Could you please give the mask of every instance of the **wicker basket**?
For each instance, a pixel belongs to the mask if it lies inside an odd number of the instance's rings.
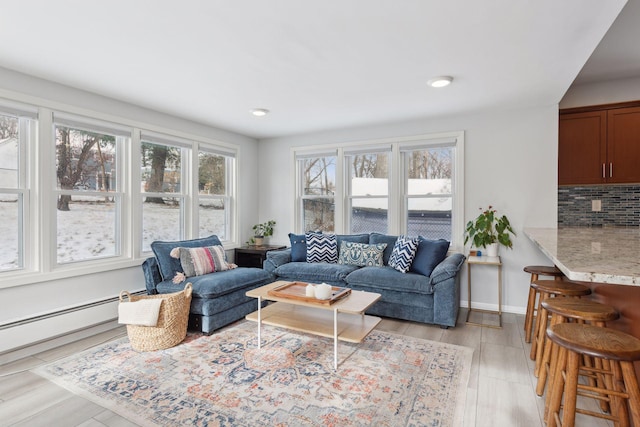
[[[186,336],[189,312],[192,293],[192,287],[191,283],[187,283],[183,291],[169,294],[147,295],[131,295],[126,291],[122,291],[119,297],[121,304],[126,296],[132,302],[145,299],[163,299],[160,308],[157,325],[154,327],[149,326],[127,325],[127,331],[128,337],[133,348],[138,351],[151,351],[164,349],[172,347],[183,341]]]

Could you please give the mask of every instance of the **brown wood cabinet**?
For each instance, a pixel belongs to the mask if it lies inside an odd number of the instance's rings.
[[[559,120],[558,185],[574,185],[616,183],[640,183],[640,101],[637,106],[628,106],[636,103],[629,103],[596,107],[587,107],[569,110],[561,110]]]

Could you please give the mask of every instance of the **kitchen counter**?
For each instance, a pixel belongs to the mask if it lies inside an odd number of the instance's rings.
[[[640,339],[640,265],[640,228],[593,228],[565,227],[563,228],[525,228],[524,232],[557,267],[571,280],[579,281],[590,287],[592,293],[589,299],[612,306],[621,314],[618,320],[607,322],[607,326],[630,334]],[[640,362],[635,362],[637,378],[640,380]]]
[[[566,227],[564,228],[525,228],[524,232],[555,265],[571,280],[623,285],[640,286],[640,228],[612,228],[608,227],[598,228]]]

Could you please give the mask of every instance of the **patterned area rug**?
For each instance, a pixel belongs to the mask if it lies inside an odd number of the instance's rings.
[[[182,344],[167,350],[139,353],[132,349],[126,337],[38,368],[33,371],[99,404],[142,426],[355,426],[460,426],[462,422],[473,349],[397,335],[374,330],[361,344],[339,343],[339,366],[337,371],[333,369],[333,340],[268,326],[263,327],[263,349],[257,349],[257,325],[251,322],[243,322],[211,336],[190,333]]]

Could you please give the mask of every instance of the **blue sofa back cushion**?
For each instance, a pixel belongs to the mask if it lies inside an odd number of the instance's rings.
[[[415,293],[432,294],[433,292],[429,277],[410,272],[402,273],[391,267],[384,266],[382,267],[368,267],[355,270],[346,277],[346,283],[350,286],[363,286],[375,293],[375,289],[401,291]],[[407,294],[408,299],[414,298],[414,296]]]
[[[383,253],[383,259],[384,265],[388,265],[389,259],[393,250],[396,241],[399,236],[393,236],[384,234],[376,233],[375,232],[370,234],[369,243],[373,244],[382,243],[388,244]]]
[[[446,258],[450,243],[449,241],[443,239],[431,240],[419,237],[419,244],[414,258],[409,271],[421,274],[425,276],[429,277],[436,266]]]
[[[163,280],[173,279],[175,273],[183,271],[180,260],[172,257],[170,255],[171,250],[177,247],[184,247],[189,248],[222,245],[216,234],[205,238],[179,241],[155,241],[151,243],[151,247],[157,260],[158,264]]]
[[[369,234],[355,234],[351,235],[336,235],[337,247],[339,251],[342,243],[343,242],[350,242],[368,244],[369,242]]]
[[[261,269],[255,268],[245,268],[239,267],[239,268],[188,278],[186,282],[177,285],[172,283],[171,279],[160,282],[157,286],[158,293],[162,294],[176,292],[182,290],[187,282],[192,283],[194,298],[213,298],[233,292],[240,289],[251,288],[258,284],[269,283],[272,279],[270,274]]]
[[[303,281],[311,283],[334,282],[343,282],[348,274],[360,268],[356,266],[350,265],[322,263],[290,262],[277,267],[274,271],[278,278],[284,280]]]

